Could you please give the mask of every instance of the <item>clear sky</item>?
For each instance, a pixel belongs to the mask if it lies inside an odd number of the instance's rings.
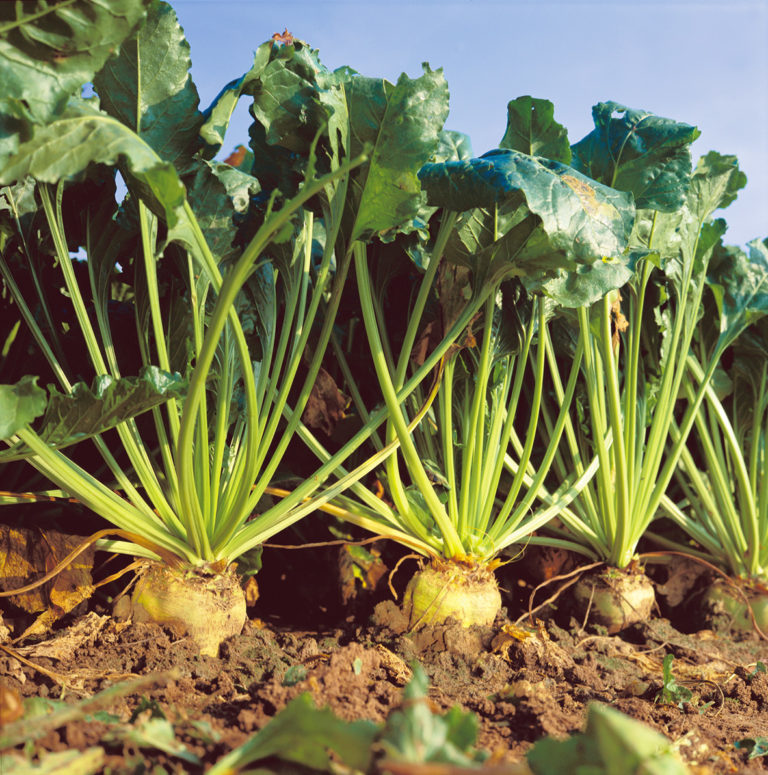
[[[650,0],[527,2],[516,0],[310,0],[171,0],[191,45],[192,73],[205,107],[225,83],[248,70],[257,45],[284,29],[318,49],[323,63],[332,70],[345,64],[365,75],[396,81],[401,72],[417,78],[423,62],[443,68],[451,91],[451,109],[446,127],[469,134],[476,155],[496,146],[505,131],[507,101],[528,94],[553,101],[556,119],[568,129],[570,141],[575,143],[592,129],[591,108],[595,103],[610,100],[696,125],[703,133],[693,146],[694,159],[710,150],[737,155],[749,184],[724,214],[730,226],[725,241],[737,244],[768,235],[768,0],[742,0],[654,2]],[[226,141],[227,149],[247,141],[247,104],[239,106]]]

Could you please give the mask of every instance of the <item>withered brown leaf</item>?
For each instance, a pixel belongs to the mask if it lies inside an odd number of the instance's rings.
[[[0,590],[7,592],[24,587],[53,569],[63,559],[83,542],[83,537],[65,534],[58,531],[0,525]],[[71,611],[93,593],[92,572],[95,548],[91,545],[51,580],[32,590],[10,597],[11,601],[26,612],[40,615],[21,637],[45,633],[55,621]]]

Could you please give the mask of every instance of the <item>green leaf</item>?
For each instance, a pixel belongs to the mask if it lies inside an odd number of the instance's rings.
[[[64,395],[51,386],[44,417],[37,433],[45,442],[54,447],[61,448],[107,431],[126,419],[136,416],[163,403],[172,397],[178,398],[183,397],[187,383],[177,374],[170,374],[152,366],[146,366],[138,377],[124,377],[119,380],[107,375],[97,376],[91,388],[82,383],[75,384],[70,394]],[[32,453],[24,445],[18,444],[0,453],[1,460],[22,459]],[[34,411],[39,408],[39,394],[35,391]],[[36,378],[25,378],[27,386]]]
[[[745,174],[739,170],[737,157],[730,155],[723,155],[712,151],[699,159],[691,180],[690,189],[686,198],[686,209],[692,219],[694,227],[696,223],[702,223],[709,219],[715,210],[725,208],[735,200],[739,190],[745,186],[747,181]]]
[[[765,664],[765,663],[759,660],[755,665],[754,670],[748,675],[748,679],[751,680],[757,677],[761,674],[768,674],[768,669]]]
[[[200,128],[200,134],[202,138],[209,146],[206,152],[207,159],[214,156],[221,148],[233,112],[241,96],[251,93],[251,87],[261,76],[266,65],[268,64],[273,47],[272,41],[268,41],[260,46],[255,52],[253,66],[242,76],[227,84],[208,107],[203,112],[204,121]]]
[[[106,755],[105,751],[100,745],[80,750],[75,749],[55,752],[41,753],[38,761],[32,764],[20,753],[3,753],[3,775],[94,775],[99,772],[103,771]]]
[[[0,184],[9,184],[30,176],[41,182],[53,183],[80,173],[93,163],[114,164],[119,160],[124,162],[133,180],[149,200],[149,204],[163,213],[169,226],[174,226],[182,215],[180,211],[185,197],[185,190],[173,166],[164,161],[132,131],[115,119],[99,111],[88,101],[79,100],[71,102],[65,114],[45,126],[35,127],[30,136],[0,170]]]
[[[200,758],[188,749],[185,744],[176,738],[176,733],[172,724],[167,718],[151,717],[135,726],[123,726],[113,731],[107,732],[104,737],[105,742],[116,742],[140,749],[155,749],[182,760],[194,764],[201,764]]]
[[[765,388],[764,384],[766,365],[768,361],[768,317],[762,317],[739,334],[732,347],[733,359],[728,375],[732,378],[732,392],[734,399],[732,406],[732,421],[738,437],[744,439],[756,439],[763,433],[762,427],[755,427],[761,410],[760,397]],[[763,662],[758,662],[752,677],[760,672],[768,672]],[[740,250],[730,246],[727,250]]]
[[[22,133],[26,132],[26,126],[23,120],[4,114],[0,113],[0,167],[4,163],[5,159],[9,157],[17,151]]]
[[[450,764],[459,767],[471,767],[485,758],[485,754],[474,750],[478,727],[478,721],[476,715],[454,708],[443,716],[432,713],[427,702],[428,679],[422,667],[416,663],[413,669],[413,677],[403,692],[403,708],[391,713],[385,724],[378,741],[387,761],[420,764],[431,762]]]
[[[247,210],[252,197],[259,193],[260,189],[259,183],[256,178],[240,169],[225,163],[215,162],[209,162],[210,168],[223,186],[235,212],[243,215]]]
[[[408,231],[423,205],[419,180],[419,171],[437,149],[441,131],[448,112],[448,87],[441,70],[433,71],[425,64],[423,75],[413,80],[402,74],[395,85],[381,79],[355,77],[345,83],[351,128],[350,155],[354,157],[370,145],[370,161],[355,170],[351,178],[347,204],[350,219],[349,240],[369,239],[375,233]]]
[[[277,46],[268,42],[260,49],[255,67],[259,68],[258,77],[258,89],[253,82],[254,100],[251,112],[265,130],[266,142],[306,156],[319,132],[326,126],[342,95],[339,88],[341,80],[334,76],[320,63],[317,52],[301,41],[296,40],[292,45]],[[265,52],[270,52],[271,58],[266,66],[261,67]],[[249,86],[253,79],[248,79]]]
[[[301,664],[296,664],[288,667],[283,676],[281,683],[282,686],[290,687],[296,685],[307,678],[308,672],[307,667]]]
[[[191,64],[189,47],[174,11],[168,4],[159,0],[152,0],[146,21],[136,37],[122,46],[118,56],[112,57],[94,79],[94,87],[100,98],[102,110],[117,119],[138,134],[163,160],[173,162],[179,169],[200,145],[199,131],[203,123],[203,116],[198,110],[198,93],[188,73]]]
[[[575,282],[556,274],[563,270],[573,273],[581,264],[594,270],[581,269],[597,281],[587,296],[592,297],[600,283],[621,279],[626,274],[610,265],[610,261],[621,261],[631,232],[634,214],[631,196],[594,182],[564,164],[510,150],[494,150],[477,159],[425,165],[419,173],[430,204],[460,211],[471,210],[461,219],[456,236],[445,252],[450,259],[468,265],[476,272],[487,266],[493,275],[518,275],[538,284],[537,289],[544,289],[543,281],[557,279],[551,290],[553,294],[565,290],[575,299]],[[607,257],[605,275],[598,272]]]
[[[605,295],[609,291],[624,286],[633,276],[632,270],[625,260],[607,257],[590,264],[581,264],[570,270],[559,269],[553,270],[545,277],[532,276],[523,278],[523,283],[529,292],[542,292],[556,301],[561,307],[574,308],[592,304]]]
[[[38,378],[34,376],[26,376],[14,385],[0,385],[0,439],[7,439],[13,435],[21,428],[30,424],[45,411],[46,401],[46,395],[44,390],[36,384]]]
[[[768,754],[768,737],[757,736],[756,737],[744,738],[733,744],[735,748],[749,751],[749,760]]]
[[[633,194],[637,208],[646,208],[668,212],[678,209],[682,204],[691,174],[691,158],[689,146],[700,134],[699,130],[690,125],[657,116],[646,111],[631,109],[614,102],[598,103],[592,110],[595,129],[572,147],[573,157],[572,165],[586,175],[604,184]]]
[[[277,188],[286,199],[295,195],[301,182],[316,161],[320,170],[326,171],[339,162],[349,143],[349,124],[343,84],[353,73],[344,68],[332,73],[320,63],[317,52],[301,41],[295,39],[292,44],[279,45],[270,41],[259,48],[252,72],[246,74],[241,90],[254,95],[251,113],[255,119],[249,130],[250,146],[254,156],[253,175],[258,179],[266,195]],[[268,53],[269,62],[263,62]]]
[[[237,230],[234,219],[237,212],[243,213],[248,209],[251,195],[256,194],[259,189],[258,181],[249,175],[222,163],[194,160],[190,167],[190,175],[184,179],[187,187],[188,198],[209,247],[220,263],[235,256],[237,252],[233,245]]]
[[[267,343],[274,340],[276,333],[275,327],[279,302],[276,284],[276,274],[274,265],[265,264],[254,271],[243,287],[236,302],[239,317],[245,333],[251,343],[251,350],[254,359],[260,361],[264,356],[262,349]],[[284,279],[290,276],[285,272]]]
[[[64,207],[74,214],[78,221],[69,220],[65,226],[68,239],[79,240],[77,244],[88,245],[87,268],[93,282],[93,304],[108,320],[108,306],[112,298],[112,286],[118,261],[127,264],[134,245],[135,234],[121,227],[115,219],[118,207],[115,198],[115,181],[110,174],[102,179],[96,176],[86,178],[81,184],[66,186],[64,193]],[[117,355],[127,354],[128,348],[118,348]],[[129,374],[135,373],[135,368],[123,372]],[[104,172],[105,168],[99,166],[98,171]]]
[[[37,706],[33,713],[0,727],[0,750],[5,751],[17,746],[24,746],[67,724],[85,719],[103,707],[115,707],[115,703],[129,695],[136,695],[154,688],[166,681],[181,677],[176,668],[161,674],[154,673],[114,684],[92,696],[74,703],[54,702],[47,701],[33,704]],[[25,707],[29,708],[29,700],[43,700],[36,697],[25,700]]]
[[[535,775],[625,775],[630,772],[639,775],[685,775],[690,771],[680,760],[668,740],[656,731],[608,706],[593,702],[589,704],[586,731],[563,741],[546,738],[537,742],[527,754],[528,764]]]
[[[334,762],[342,761],[350,770],[368,771],[371,759],[371,747],[377,733],[377,726],[372,722],[364,720],[347,722],[337,718],[329,708],[317,709],[311,694],[305,693],[294,699],[265,726],[248,741],[222,758],[208,771],[209,775],[221,775],[238,771],[249,765],[269,757],[278,757],[316,770],[334,772]]]
[[[24,216],[37,214],[39,210],[39,204],[35,195],[35,183],[30,177],[0,191],[0,213],[2,217],[0,221],[5,227],[7,222],[8,234],[15,234],[16,226],[15,219],[17,215],[23,221]]]
[[[509,102],[507,107],[508,115],[506,131],[498,147],[519,151],[532,156],[540,156],[570,165],[572,156],[566,129],[554,120],[554,106],[552,102],[527,96],[523,96]]]
[[[678,287],[679,293],[687,293],[704,277],[703,272],[713,251],[725,230],[725,221],[711,221],[714,211],[730,204],[735,198],[738,191],[747,182],[734,156],[723,156],[713,151],[699,160],[685,195],[684,202],[676,212],[670,213],[640,211],[639,224],[632,236],[632,244],[655,253],[660,257],[662,267],[667,275]],[[694,279],[693,285],[684,279],[688,276]]]
[[[0,81],[3,85],[0,112],[38,122],[47,122],[63,110],[70,96],[79,92],[81,86],[89,82],[109,58],[136,30],[144,16],[149,0],[111,0],[107,3],[97,0],[34,0],[21,3],[0,2]]]
[[[693,696],[691,690],[679,684],[673,675],[672,666],[674,659],[673,654],[667,654],[664,659],[662,673],[663,684],[661,689],[657,694],[655,700],[662,703],[676,705],[682,709],[684,704],[690,702]]]
[[[478,158],[424,164],[419,173],[419,178],[426,193],[428,204],[460,212],[471,210],[475,208],[490,208],[519,191],[524,184],[524,176],[517,173],[516,165],[517,157],[527,158],[517,152],[505,151],[493,151]],[[531,165],[536,164],[535,160],[531,159]]]
[[[656,210],[648,209],[637,209],[633,233],[630,239],[631,246],[638,250],[647,252],[647,256],[658,266],[664,264],[669,260],[679,256],[682,248],[682,236],[678,230],[683,218],[683,209],[669,213],[662,213]]]
[[[446,739],[461,752],[470,753],[476,743],[479,730],[479,720],[477,714],[466,712],[457,706],[453,706],[443,715],[442,719],[446,727]],[[478,752],[475,762],[479,760],[483,755]]]
[[[442,130],[439,135],[438,145],[434,155],[433,161],[437,162],[466,160],[473,157],[471,141],[468,135],[460,132],[449,130]]]
[[[714,296],[720,315],[720,336],[721,344],[731,343],[746,328],[768,313],[768,246],[759,239],[748,243],[749,257],[740,250],[723,250],[715,252],[708,267],[707,282]]]
[[[307,160],[301,155],[281,147],[268,144],[264,127],[257,121],[253,121],[249,128],[249,148],[254,160],[251,173],[259,182],[260,188],[263,193],[259,198],[261,204],[266,204],[269,194],[277,189],[286,199],[297,194],[305,173]]]
[[[497,293],[492,325],[492,359],[501,362],[500,373],[491,379],[491,384],[505,381],[504,373],[509,365],[508,356],[515,355],[521,351],[525,338],[525,331],[534,312],[534,298],[526,292],[521,282],[513,281],[502,283]],[[465,376],[474,382],[474,376],[470,371]]]
[[[605,774],[595,740],[583,734],[576,734],[565,740],[559,740],[548,737],[542,738],[536,742],[527,754],[527,762],[534,775],[601,775]]]
[[[149,710],[149,718],[153,718],[167,719],[166,715],[157,699],[153,698],[150,699],[144,696],[142,696],[133,710],[129,719],[129,724],[133,723],[143,714]]]
[[[677,756],[670,741],[658,732],[606,705],[591,703],[589,709],[585,734],[595,740],[602,759],[605,775],[622,775],[627,772],[635,772],[639,775],[685,775],[689,770]]]
[[[544,230],[558,242],[568,243],[571,250],[594,256],[614,255],[623,252],[634,218],[634,209],[628,196],[591,180],[567,165],[511,150],[500,149],[489,152],[478,158],[462,161],[425,165],[419,174],[430,204],[461,212],[473,208],[489,208],[522,195],[530,211],[541,218]],[[581,230],[586,231],[584,240],[574,244],[573,237]]]

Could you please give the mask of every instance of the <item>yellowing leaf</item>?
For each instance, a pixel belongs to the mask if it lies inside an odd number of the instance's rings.
[[[74,536],[51,530],[16,528],[0,525],[0,588],[5,592],[24,587],[51,570],[83,541],[82,536]],[[25,632],[23,636],[45,633],[52,623],[71,611],[79,604],[90,597],[93,591],[91,571],[95,549],[91,545],[50,581],[32,590],[10,597],[11,601],[26,612],[41,614]]]

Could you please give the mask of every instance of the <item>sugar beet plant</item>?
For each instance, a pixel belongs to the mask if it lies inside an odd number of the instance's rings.
[[[765,241],[755,240],[748,244],[748,254],[738,248],[718,245],[710,262],[709,281],[712,292],[688,358],[682,388],[690,402],[707,378],[705,366],[724,337],[729,341],[727,370],[721,366],[707,386],[689,438],[680,453],[680,464],[674,478],[678,488],[663,496],[659,508],[695,541],[695,546],[675,547],[699,553],[731,575],[731,585],[716,581],[704,597],[707,608],[729,611],[737,628],[751,629],[752,623],[734,583],[745,593],[762,630],[768,629],[768,492],[766,488],[766,433],[768,429],[768,377],[766,311],[768,303],[768,250]],[[676,423],[672,428],[674,440],[682,434]],[[739,333],[734,339],[729,330],[734,325]],[[656,539],[673,546],[669,540],[657,535]]]
[[[596,620],[614,630],[650,614],[654,589],[641,573],[619,574],[616,570],[633,570],[638,542],[656,516],[685,449],[686,438],[699,417],[701,404],[725,350],[750,320],[764,313],[762,293],[735,296],[727,311],[721,305],[719,335],[704,357],[695,387],[688,378],[691,344],[700,323],[707,282],[720,282],[708,274],[711,256],[726,227],[722,220],[714,220],[713,213],[731,202],[746,180],[733,158],[708,153],[691,173],[688,146],[697,135],[695,128],[609,103],[595,107],[595,130],[573,148],[577,167],[606,183],[632,192],[639,210],[631,241],[633,273],[619,293],[609,294],[592,306],[581,307],[575,316],[583,347],[583,389],[579,396],[585,422],[569,422],[557,461],[558,471],[582,471],[597,455],[599,472],[560,515],[562,529],[553,534],[562,540],[534,539],[570,548],[607,563],[612,570],[603,576],[604,585],[585,584],[576,591],[584,606],[592,605]],[[551,415],[545,424],[550,428],[555,420]]]
[[[207,653],[217,653],[219,641],[242,627],[246,605],[232,563],[314,508],[308,498],[385,416],[381,410],[360,433],[289,496],[251,518],[297,430],[330,333],[350,259],[337,243],[368,238],[374,231],[396,228],[406,217],[396,204],[418,191],[416,172],[429,156],[429,143],[386,169],[376,161],[377,145],[358,143],[350,104],[367,120],[391,97],[383,90],[351,93],[330,72],[315,94],[308,124],[290,138],[291,151],[269,150],[280,121],[253,140],[256,176],[213,161],[236,100],[258,92],[288,57],[301,73],[316,70],[315,55],[302,43],[270,41],[257,50],[252,69],[228,85],[203,113],[188,71],[189,49],[171,8],[162,2],[126,2],[109,6],[87,2],[8,6],[2,10],[2,77],[13,84],[2,104],[5,135],[0,171],[2,189],[2,276],[59,384],[44,391],[32,376],[2,388],[4,460],[27,459],[56,485],[97,512],[117,529],[104,546],[155,561],[145,567],[133,595],[134,616],[182,620]],[[47,311],[53,302],[38,279],[57,265],[72,310],[66,337],[78,335],[88,355],[84,371],[95,376],[91,389],[69,373],[62,329]],[[126,376],[128,330],[114,328],[110,311],[117,279],[130,280],[120,291],[132,304],[141,372]],[[99,457],[81,465],[64,448],[91,437]],[[118,206],[113,178],[118,173],[129,192]],[[290,116],[292,90],[272,106]],[[421,85],[408,81],[398,95],[406,101]],[[97,97],[82,99],[79,88],[92,80]],[[269,184],[283,164],[281,189]],[[426,72],[422,79],[443,84],[442,76]],[[214,611],[202,600],[212,590]],[[84,249],[85,263],[70,255]]]

